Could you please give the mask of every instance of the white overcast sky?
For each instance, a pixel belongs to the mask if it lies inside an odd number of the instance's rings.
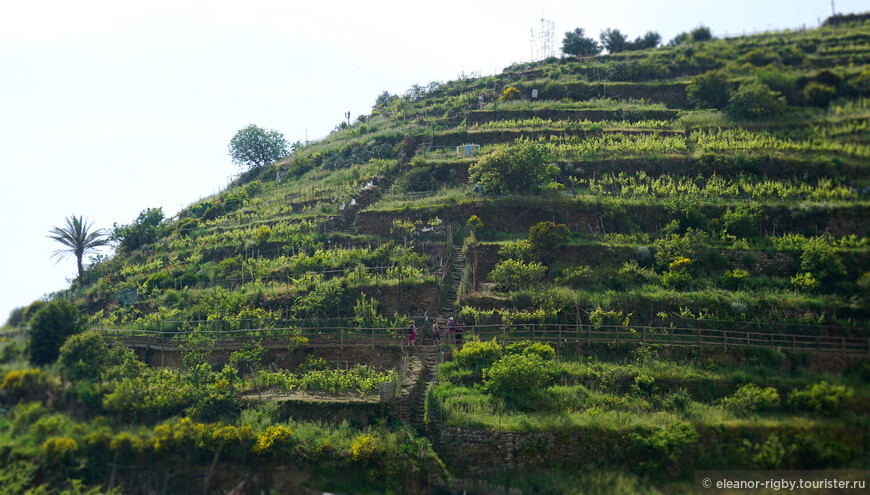
[[[593,37],[609,26],[634,37],[655,29],[666,40],[703,23],[716,35],[815,26],[832,12],[831,0],[731,0],[489,1],[392,2],[172,0],[125,1],[109,0],[8,0],[0,3],[0,218],[0,324],[13,309],[66,286],[75,273],[74,259],[56,263],[48,258],[58,246],[45,235],[70,215],[85,215],[101,229],[132,222],[142,209],[161,206],[169,216],[184,206],[221,188],[236,170],[226,153],[227,142],[237,130],[251,123],[283,132],[289,142],[325,136],[350,111],[353,117],[368,112],[380,92],[402,93],[414,84],[455,79],[462,73],[492,74],[513,63],[530,60],[530,29],[539,28],[541,17],[554,21],[557,52],[565,32],[581,26]],[[870,11],[869,0],[835,0],[837,13]]]

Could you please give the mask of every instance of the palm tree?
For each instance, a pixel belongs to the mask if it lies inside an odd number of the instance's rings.
[[[107,245],[109,241],[104,230],[99,229],[89,232],[93,224],[88,224],[87,220],[83,220],[81,216],[77,218],[74,215],[66,218],[66,227],[53,227],[48,237],[61,243],[66,247],[55,251],[51,256],[62,259],[72,254],[76,256],[78,272],[78,281],[82,282],[83,274],[82,257],[87,252],[92,251],[99,247]]]

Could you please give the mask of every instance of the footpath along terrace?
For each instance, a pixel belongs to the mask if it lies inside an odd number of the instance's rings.
[[[822,326],[778,325],[788,331],[782,331],[767,325],[756,330],[711,328],[698,325],[702,320],[686,320],[679,326],[635,326],[579,324],[523,323],[476,325],[465,326],[461,341],[473,339],[490,340],[494,338],[503,344],[527,340],[555,345],[632,344],[722,348],[767,348],[793,352],[828,353],[870,358],[870,337],[848,335],[850,329]],[[202,335],[214,339],[215,349],[228,350],[239,348],[246,342],[257,340],[265,348],[286,348],[291,345],[299,347],[325,348],[400,346],[409,344],[405,328],[369,328],[346,326],[320,326],[307,328],[296,327],[235,330],[196,330]],[[121,340],[126,346],[156,350],[177,348],[192,332],[133,329],[104,328],[99,330],[105,337]],[[431,344],[431,334],[418,331],[417,344]],[[443,343],[447,344],[446,332],[442,330]]]

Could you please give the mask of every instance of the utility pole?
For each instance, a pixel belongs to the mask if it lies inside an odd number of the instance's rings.
[[[835,6],[835,0],[831,0],[832,12],[832,16],[834,16],[836,15]]]

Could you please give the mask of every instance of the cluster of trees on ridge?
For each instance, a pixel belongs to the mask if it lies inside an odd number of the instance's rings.
[[[648,31],[642,37],[638,37],[632,40],[618,29],[606,28],[600,35],[600,44],[592,38],[587,37],[583,28],[576,28],[572,31],[566,32],[562,44],[562,51],[565,55],[580,56],[590,56],[597,55],[606,49],[608,53],[616,53],[654,48],[658,47],[662,42],[661,34],[654,31]],[[671,47],[687,42],[700,42],[712,39],[712,34],[709,28],[705,26],[699,26],[690,32],[682,32],[667,44]]]

